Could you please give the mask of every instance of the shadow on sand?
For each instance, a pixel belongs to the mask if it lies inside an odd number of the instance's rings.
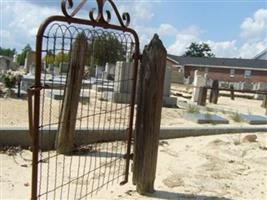
[[[211,196],[199,195],[187,194],[171,192],[164,191],[158,190],[157,189],[154,193],[150,194],[146,194],[145,196],[154,198],[163,199],[187,200],[231,200],[233,199],[222,197]]]

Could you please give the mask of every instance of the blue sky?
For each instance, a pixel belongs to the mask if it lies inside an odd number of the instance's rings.
[[[218,57],[235,57],[252,58],[254,55],[267,48],[267,0],[241,0],[237,1],[233,0],[218,1],[212,0],[199,1],[162,0],[153,1],[143,0],[114,0],[120,11],[129,11],[132,21],[130,26],[136,29],[139,35],[142,46],[148,43],[154,33],[158,33],[169,53],[179,55],[183,54],[187,46],[192,42],[207,42]],[[16,48],[19,52],[29,42],[34,48],[34,37],[39,24],[48,16],[54,14],[61,14],[60,5],[60,0],[0,0],[0,12],[1,16],[0,35],[0,46],[12,48]],[[82,13],[82,17],[87,17],[87,12],[90,6],[94,8],[95,4],[93,0],[88,0],[88,4]]]

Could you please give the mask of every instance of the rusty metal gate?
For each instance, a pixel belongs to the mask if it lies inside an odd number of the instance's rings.
[[[125,184],[128,180],[129,166],[131,155],[131,145],[134,117],[137,73],[139,54],[139,37],[133,29],[128,28],[130,17],[128,13],[120,14],[112,0],[98,0],[94,2],[90,1],[90,5],[94,3],[98,10],[92,9],[89,13],[89,19],[80,18],[76,16],[87,1],[83,0],[75,7],[72,0],[62,0],[61,5],[63,16],[51,16],[41,25],[37,34],[36,53],[35,84],[28,90],[29,102],[29,119],[30,133],[33,141],[32,150],[33,154],[32,161],[32,199],[83,199],[91,196],[110,184],[115,183]],[[67,138],[68,142],[72,139],[71,150],[65,153],[58,150],[60,137],[70,131],[70,126],[74,127],[74,138]],[[66,121],[62,120],[68,106],[72,108]],[[75,89],[73,84],[77,79],[80,83]],[[77,41],[82,46],[87,48],[76,48]],[[73,104],[76,94],[78,101]],[[80,79],[77,74],[79,69]],[[63,132],[61,126],[65,127]],[[113,14],[115,18],[111,19]]]

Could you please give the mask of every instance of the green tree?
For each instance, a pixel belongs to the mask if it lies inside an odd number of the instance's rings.
[[[216,56],[212,53],[211,49],[207,43],[203,43],[197,44],[199,43],[192,42],[185,53],[184,56],[199,57],[214,57]]]
[[[13,57],[15,55],[16,51],[15,49],[5,48],[0,47],[0,55],[9,57]]]
[[[55,62],[56,66],[59,66],[60,63],[68,62],[69,60],[69,54],[61,52],[60,52],[56,54],[55,58]]]
[[[55,60],[55,56],[51,50],[50,49],[44,57],[43,60],[46,64],[53,64]]]
[[[28,43],[23,49],[21,53],[22,54],[18,54],[17,59],[17,63],[20,65],[24,65],[26,56],[28,52],[32,51],[32,49],[30,45]]]
[[[103,66],[107,63],[115,64],[117,61],[121,60],[125,60],[126,49],[125,48],[115,36],[109,35],[103,35],[88,43],[88,59],[86,60],[86,64],[89,65],[95,64],[98,65]]]

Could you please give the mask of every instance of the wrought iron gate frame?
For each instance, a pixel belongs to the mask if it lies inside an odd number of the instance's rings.
[[[128,28],[130,21],[130,15],[127,13],[120,14],[113,0],[96,0],[98,8],[98,12],[96,17],[94,17],[95,7],[89,13],[89,19],[75,18],[75,16],[83,6],[87,0],[81,0],[80,2],[73,10],[71,14],[66,10],[74,8],[72,0],[61,0],[61,8],[64,15],[56,15],[48,17],[40,26],[36,37],[36,58],[35,81],[34,85],[28,90],[29,122],[30,134],[32,138],[32,178],[31,199],[37,199],[38,177],[39,132],[40,106],[40,91],[46,87],[41,84],[41,72],[42,50],[42,45],[44,33],[47,27],[53,22],[62,22],[70,24],[87,25],[95,28],[96,27],[107,29],[120,31],[124,33],[126,32],[132,35],[135,41],[135,49],[133,57],[134,63],[133,61],[132,76],[133,80],[130,103],[130,114],[127,139],[127,151],[125,157],[126,161],[125,176],[124,181],[120,183],[125,185],[128,181],[129,169],[129,164],[131,157],[131,144],[133,132],[133,125],[136,91],[138,64],[140,57],[140,46],[138,34],[134,29]],[[119,22],[119,25],[109,23],[111,19],[111,12],[106,9],[106,20],[104,16],[104,7],[107,1],[110,4]],[[32,101],[32,97],[34,97],[34,102]]]

